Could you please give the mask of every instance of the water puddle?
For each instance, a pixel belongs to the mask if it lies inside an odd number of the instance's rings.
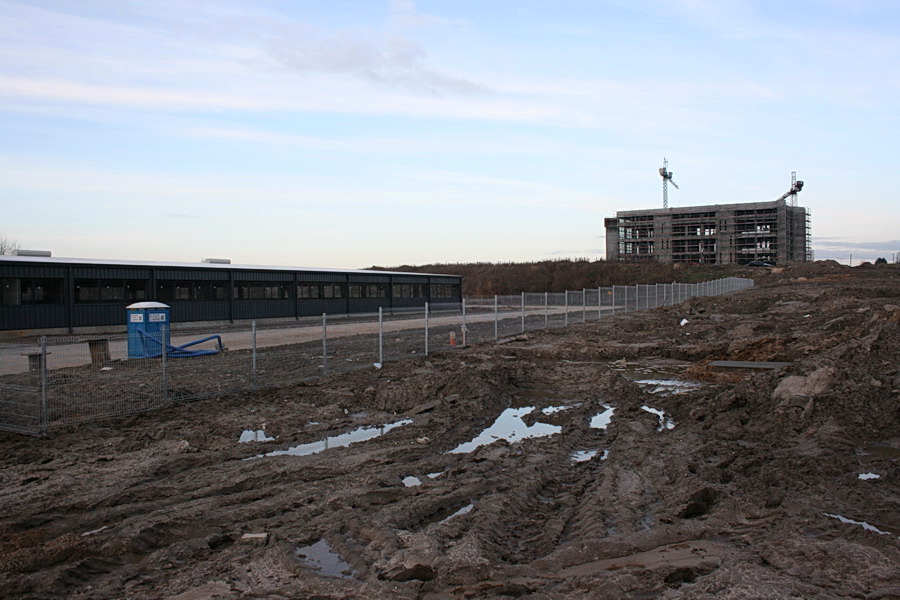
[[[823,513],[826,516],[837,519],[843,523],[858,525],[869,531],[884,535],[890,535],[890,533],[879,529],[868,523],[847,518],[837,514]]]
[[[568,406],[552,406],[541,409],[542,414],[546,415],[550,415],[559,412],[571,409],[576,407],[579,405],[572,405]]]
[[[665,429],[673,429],[675,426],[675,422],[670,417],[666,416],[664,411],[644,405],[640,408],[647,412],[657,415],[659,422],[659,426],[657,427],[657,431],[662,431]]]
[[[318,453],[331,448],[344,447],[360,442],[370,440],[381,436],[393,429],[413,423],[413,419],[405,419],[377,427],[362,427],[340,435],[328,437],[322,440],[292,447],[285,450],[278,450],[264,454],[267,456],[276,456],[285,455],[304,456]]]
[[[471,441],[464,443],[453,449],[448,453],[468,453],[482,446],[490,444],[500,439],[513,443],[530,438],[551,436],[561,431],[562,427],[545,423],[537,422],[530,426],[523,421],[522,417],[533,412],[536,407],[531,407],[510,408],[503,411],[497,418],[491,426],[484,430]]]
[[[591,418],[590,425],[591,428],[600,429],[605,429],[611,421],[615,408],[607,405],[603,405],[605,410]]]
[[[475,505],[469,504],[462,507],[450,515],[438,522],[440,524],[444,523],[458,516],[464,515],[470,513]]]
[[[258,430],[244,430],[240,436],[238,441],[239,443],[260,442],[264,442],[275,441],[274,437],[266,436],[265,432],[262,428]]]
[[[323,538],[309,546],[295,548],[294,552],[300,563],[324,576],[332,577],[349,578],[353,576],[352,567],[341,558],[339,554],[335,553]]]
[[[651,394],[664,394],[671,395],[684,394],[692,390],[702,387],[703,384],[675,379],[638,379],[634,382],[645,391]]]
[[[881,475],[874,473],[861,473],[857,476],[860,480],[864,480],[879,479]]]
[[[407,476],[402,479],[402,483],[403,483],[405,487],[414,487],[419,486],[423,483],[421,481],[418,477],[412,476]]]
[[[445,471],[441,471],[439,472],[427,473],[427,477],[431,479],[434,479],[441,476],[444,472]]]
[[[598,452],[597,450],[581,450],[575,451],[570,455],[570,460],[573,462],[584,462],[588,461],[597,456]]]

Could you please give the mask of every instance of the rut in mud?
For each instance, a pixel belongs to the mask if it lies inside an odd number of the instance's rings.
[[[798,281],[789,271],[762,287],[731,296],[694,299],[679,305],[429,357],[246,395],[207,399],[136,417],[71,428],[44,440],[3,434],[0,501],[0,588],[7,597],[33,598],[460,598],[703,598],[900,597],[900,520],[898,516],[900,283],[896,269],[855,270]],[[713,359],[792,362],[782,370],[722,371],[708,366]]]

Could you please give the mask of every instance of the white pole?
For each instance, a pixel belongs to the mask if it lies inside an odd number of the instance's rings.
[[[495,294],[494,311],[494,317],[495,315],[494,324],[494,338],[495,342],[499,340],[498,333],[499,335],[498,316],[498,295]]]
[[[521,333],[525,333],[525,292],[521,292]]]
[[[544,310],[545,318],[545,328],[549,328],[549,323],[548,292],[545,292],[544,296],[545,304],[545,312]]]
[[[425,301],[425,306],[425,356],[428,356],[429,352],[429,302]]]
[[[586,321],[586,290],[584,287],[582,292],[583,296],[583,323],[587,322]]]
[[[379,307],[378,317],[379,321],[378,353],[379,361],[380,366],[384,364],[383,357],[383,311],[382,307]]]

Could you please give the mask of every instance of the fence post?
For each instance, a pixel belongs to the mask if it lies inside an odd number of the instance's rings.
[[[429,352],[429,302],[425,301],[425,306],[425,356],[428,356]]]
[[[378,320],[379,327],[378,340],[378,361],[379,365],[384,365],[383,356],[383,308],[379,305]]]
[[[323,312],[322,317],[322,367],[323,375],[327,375],[328,371],[327,352],[327,314]]]
[[[49,426],[48,387],[48,378],[47,349],[46,336],[40,336],[40,349],[41,353],[40,364],[40,399],[41,403],[40,410],[40,427],[41,433],[46,433]]]
[[[524,334],[525,332],[525,292],[521,292],[521,333]]]
[[[251,384],[254,389],[257,385],[257,325],[255,319],[251,323]]]
[[[545,312],[544,310],[545,318],[545,329],[549,329],[549,313],[548,296],[548,292],[545,291],[544,297],[545,303]]]
[[[467,334],[466,311],[466,303],[464,297],[462,300],[462,347],[466,348],[467,344]]]
[[[499,337],[498,313],[498,295],[495,294],[494,303],[494,342],[498,341]]]
[[[162,325],[160,328],[161,346],[161,365],[162,387],[162,399],[163,403],[166,403],[168,399],[167,378],[167,343],[166,326]]]
[[[586,288],[583,288],[582,292],[583,296],[583,323],[586,323]]]
[[[612,284],[612,314],[615,315],[616,313],[616,286]]]

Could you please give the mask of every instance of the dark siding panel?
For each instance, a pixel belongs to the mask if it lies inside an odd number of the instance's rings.
[[[424,307],[425,302],[429,299],[425,298],[398,298],[394,297],[392,301],[394,307]]]
[[[298,282],[329,283],[345,283],[348,277],[344,274],[314,273],[298,273]]]
[[[22,305],[18,306],[6,306],[0,307],[0,330],[40,329],[45,328],[58,328],[67,326],[66,317],[67,309],[65,305],[51,305],[47,306],[37,305]]]
[[[294,304],[292,300],[265,300],[251,301],[234,300],[234,319],[248,319],[267,318],[290,317],[294,316]]]
[[[73,277],[78,278],[99,278],[122,279],[149,279],[151,270],[138,268],[128,268],[112,266],[104,267],[87,267],[77,266],[72,268]]]
[[[293,273],[289,272],[248,271],[238,270],[233,272],[234,281],[257,281],[276,282],[293,281]]]
[[[171,321],[181,323],[195,321],[219,321],[228,319],[228,305],[227,301],[203,301],[181,302],[175,302],[171,303]]]
[[[156,279],[170,279],[192,281],[223,281],[228,279],[228,270],[206,269],[201,270],[179,269],[160,269],[156,271]]]
[[[349,275],[349,281],[353,283],[390,283],[390,276],[382,275],[376,275]]]
[[[308,316],[321,315],[322,313],[333,314],[345,314],[347,311],[346,299],[303,299],[299,301],[299,316]]]
[[[384,298],[382,299],[349,299],[350,311],[352,313],[377,313],[379,307],[390,308],[390,298]]]
[[[37,265],[0,264],[0,278],[63,278],[67,269],[60,267],[56,267]]]
[[[112,304],[75,304],[73,317],[74,321],[73,326],[77,327],[96,326],[121,325],[124,330],[127,324],[126,307],[131,302],[124,302],[120,304],[116,303]]]

